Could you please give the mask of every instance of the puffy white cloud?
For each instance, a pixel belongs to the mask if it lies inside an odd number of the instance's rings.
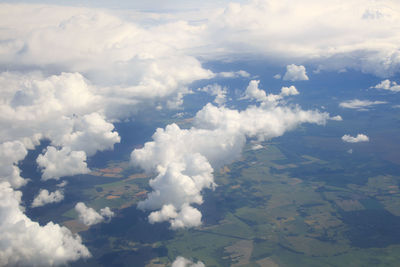
[[[270,103],[274,105],[276,104],[276,102],[282,99],[286,96],[294,95],[298,95],[299,93],[295,87],[294,86],[286,87],[282,87],[279,95],[269,94],[267,95],[265,91],[259,88],[259,80],[251,80],[245,91],[245,94],[244,99],[255,99],[257,102]]]
[[[199,261],[196,263],[181,256],[178,256],[172,264],[171,267],[205,267],[204,263],[203,263],[200,261]]]
[[[363,134],[359,134],[355,137],[353,137],[349,135],[345,134],[347,135],[342,136],[343,143],[344,142],[354,143],[363,142],[367,142],[369,141],[369,137]]]
[[[48,146],[44,155],[39,155],[37,159],[38,166],[42,169],[42,180],[54,179],[58,179],[64,176],[71,176],[77,174],[83,174],[91,171],[87,168],[86,159],[86,153],[83,151],[73,151],[68,147],[64,147],[60,150],[58,150],[54,147]]]
[[[104,207],[106,208],[100,209],[100,215],[104,217],[103,218],[107,221],[111,219],[115,215],[113,211],[108,207]]]
[[[50,203],[56,203],[60,202],[64,199],[64,195],[63,191],[59,190],[49,193],[49,191],[45,189],[41,189],[39,193],[34,199],[31,206],[34,207],[38,207],[43,206]]]
[[[22,178],[20,175],[20,170],[17,165],[20,160],[24,159],[27,154],[27,151],[24,145],[19,141],[15,141],[11,142],[5,142],[0,144],[0,182],[6,181],[10,183],[14,188],[19,188],[27,183],[26,179]]]
[[[82,258],[91,257],[88,249],[83,245],[80,236],[72,234],[67,228],[50,222],[43,226],[41,226],[36,222],[31,221],[23,212],[20,205],[22,193],[11,188],[9,183],[5,182],[0,182],[0,242],[3,246],[0,250],[0,266],[42,266],[65,265],[69,262]]]
[[[341,116],[339,115],[337,115],[332,117],[329,119],[336,121],[342,121],[343,120]]]
[[[213,85],[208,85],[202,88],[197,89],[200,91],[206,92],[211,95],[216,96],[214,100],[214,102],[218,105],[223,105],[226,101],[227,88],[225,87],[220,86],[219,84],[211,84]]]
[[[163,205],[162,209],[158,211],[152,212],[149,216],[149,222],[153,224],[157,222],[170,221],[171,229],[187,228],[199,226],[201,225],[201,220],[202,214],[196,209],[186,204],[183,204],[179,213],[177,212],[175,207],[171,204],[166,204],[168,205]]]
[[[201,193],[204,188],[214,188],[213,171],[238,158],[246,142],[246,137],[255,138],[261,141],[282,135],[286,131],[293,129],[301,123],[309,123],[324,124],[329,118],[329,114],[316,111],[304,111],[297,106],[291,107],[283,106],[278,102],[269,103],[268,105],[263,102],[258,106],[251,106],[242,111],[219,107],[208,104],[199,111],[194,120],[194,126],[189,129],[182,129],[176,124],[167,125],[165,129],[158,128],[153,136],[153,141],[146,143],[142,149],[135,149],[131,155],[132,162],[150,173],[157,173],[156,177],[149,182],[153,190],[146,199],[138,204],[139,209],[153,210],[148,219],[152,223],[163,221],[169,221],[172,229],[197,226],[201,221],[201,213],[190,204],[201,204],[203,200]],[[258,82],[251,81],[249,86],[255,83],[258,91]]]
[[[400,85],[398,85],[395,81],[391,81],[387,79],[385,80],[384,80],[380,83],[374,86],[374,88],[379,89],[387,90],[395,92],[400,92]]]
[[[258,150],[263,148],[264,147],[260,144],[255,144],[250,148],[253,150]]]
[[[69,183],[65,180],[60,183],[56,185],[58,186],[56,187],[63,188],[64,187]]]
[[[356,99],[352,100],[346,101],[340,103],[339,106],[343,108],[356,109],[361,110],[365,110],[369,108],[370,107],[381,104],[385,104],[388,102],[382,101],[375,101],[363,100]]]
[[[79,220],[86,225],[90,226],[96,224],[101,223],[101,222],[110,220],[114,215],[114,212],[111,211],[109,207],[104,208],[100,210],[100,213],[96,212],[93,208],[88,207],[82,202],[78,202],[75,206],[75,210],[77,211],[79,216]]]
[[[296,81],[298,81],[309,80],[308,76],[307,76],[305,67],[301,65],[290,64],[292,65],[287,65],[286,68],[287,69],[285,75],[283,76],[283,80]]]

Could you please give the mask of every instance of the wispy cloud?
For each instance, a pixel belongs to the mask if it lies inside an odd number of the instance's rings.
[[[366,110],[371,107],[375,106],[376,105],[385,104],[388,102],[382,101],[373,101],[365,100],[353,99],[355,100],[351,100],[345,101],[340,103],[339,106],[343,108],[354,109],[362,110]]]

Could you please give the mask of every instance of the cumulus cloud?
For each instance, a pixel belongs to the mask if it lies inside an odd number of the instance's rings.
[[[265,91],[259,88],[259,85],[260,81],[258,80],[251,80],[245,91],[245,94],[244,99],[253,99],[257,101],[257,102],[270,103],[275,104],[275,102],[280,100],[284,98],[285,96],[298,95],[299,93],[295,87],[294,86],[286,87],[282,87],[281,90],[280,94],[276,95],[272,94],[267,95]]]
[[[88,207],[82,202],[80,202],[75,205],[75,209],[78,213],[79,217],[79,220],[86,225],[89,226],[100,223],[104,221],[108,221],[114,216],[114,212],[111,211],[109,207],[106,207],[100,210],[100,213],[96,212],[93,208]]]
[[[293,129],[301,123],[315,123],[320,125],[325,124],[329,118],[329,114],[316,111],[304,111],[297,106],[291,107],[283,106],[278,102],[266,104],[263,102],[257,106],[251,106],[242,111],[220,107],[208,104],[196,114],[193,127],[189,129],[182,129],[176,124],[167,125],[165,129],[158,128],[153,136],[153,141],[146,143],[143,148],[134,150],[131,155],[132,163],[141,167],[147,172],[156,174],[155,178],[150,181],[150,185],[153,189],[146,199],[138,204],[139,208],[153,211],[149,216],[150,223],[169,221],[172,229],[197,226],[201,223],[201,213],[190,204],[201,204],[203,200],[201,193],[204,188],[214,189],[215,185],[213,177],[213,171],[238,158],[246,142],[246,138],[256,138],[260,141],[280,136],[285,132]],[[249,87],[258,85],[258,82],[251,81]],[[260,99],[269,99],[255,95]],[[290,89],[288,94],[294,93]]]
[[[178,256],[172,264],[171,267],[205,267],[204,263],[203,263],[200,261],[199,261],[196,263],[181,256]]]
[[[362,110],[366,110],[371,107],[377,105],[381,104],[385,104],[388,102],[382,101],[373,101],[365,100],[353,99],[355,100],[351,100],[345,101],[340,103],[339,106],[343,108],[355,109]]]
[[[296,81],[298,81],[309,80],[308,76],[307,76],[305,67],[301,65],[290,64],[292,65],[286,65],[286,72],[284,76],[283,75],[283,80]]]
[[[359,134],[355,137],[353,137],[349,135],[345,134],[347,135],[342,136],[342,141],[345,142],[354,143],[363,142],[367,142],[369,141],[369,137],[363,134]]]
[[[83,174],[91,172],[87,167],[86,160],[86,153],[83,151],[73,151],[68,147],[64,147],[60,150],[58,150],[54,147],[48,146],[44,155],[39,155],[37,159],[38,166],[42,169],[42,180],[54,179],[58,179],[64,176],[71,176],[77,174]]]
[[[34,207],[38,207],[43,206],[50,203],[56,203],[60,202],[64,199],[64,195],[63,191],[59,190],[49,193],[49,191],[45,189],[41,189],[39,193],[34,199],[31,206]]]
[[[398,85],[395,81],[391,81],[387,79],[385,80],[384,80],[380,83],[374,86],[374,88],[379,89],[387,90],[395,92],[400,92],[400,85]]]
[[[211,95],[214,96],[216,96],[214,100],[214,104],[215,103],[218,105],[223,105],[226,101],[227,88],[225,87],[223,87],[218,84],[211,84],[213,85],[208,85],[202,88],[198,89],[200,91],[206,92]]]
[[[342,121],[343,120],[341,116],[339,115],[337,115],[332,117],[329,119],[336,121]]]
[[[20,170],[17,165],[19,161],[24,159],[27,154],[27,151],[24,145],[19,141],[13,141],[11,142],[5,142],[0,144],[0,181],[6,181],[10,183],[14,188],[18,188],[26,184],[28,181],[20,176]]]
[[[123,20],[103,10],[49,5],[1,4],[0,9],[1,22],[0,53],[0,160],[0,181],[7,181],[15,188],[25,185],[28,180],[21,177],[17,163],[25,157],[28,149],[32,149],[46,138],[51,144],[36,161],[43,171],[43,180],[81,173],[87,173],[86,157],[94,155],[98,151],[112,149],[114,144],[121,140],[114,128],[112,122],[129,117],[145,105],[158,105],[168,107],[180,106],[184,94],[189,92],[187,85],[198,79],[214,78],[213,72],[203,68],[199,60],[184,51],[202,30],[203,26],[192,26],[183,21],[143,27],[132,21]],[[49,246],[63,242],[64,234],[53,234],[46,239]],[[79,254],[69,253],[61,263],[87,256],[89,252]],[[43,265],[51,265],[53,255],[37,253],[43,258]],[[15,255],[15,259],[3,257],[13,265],[13,260],[17,263],[19,255],[10,249],[10,255]],[[10,219],[11,213],[0,213],[1,218]],[[21,231],[21,235],[25,233],[27,238],[32,234],[27,231]],[[35,224],[38,231],[44,231],[45,228]],[[0,236],[8,235],[3,227]],[[109,215],[108,210],[103,210],[103,217]],[[23,237],[15,235],[16,239],[23,240]],[[19,244],[23,250],[26,242]],[[237,75],[246,74],[238,71]],[[52,226],[61,229],[57,224]],[[46,197],[51,198],[52,192]]]
[[[255,144],[250,148],[253,150],[258,150],[263,148],[264,147],[260,144]]]
[[[22,193],[11,188],[9,183],[5,182],[0,182],[0,233],[0,242],[3,246],[0,250],[0,266],[42,266],[65,265],[69,262],[82,258],[91,257],[88,249],[83,245],[80,236],[72,234],[67,228],[50,222],[43,226],[41,226],[36,222],[31,221],[23,212],[20,205]]]
[[[56,187],[63,188],[64,187],[69,183],[65,180],[60,183],[56,185],[58,186]]]

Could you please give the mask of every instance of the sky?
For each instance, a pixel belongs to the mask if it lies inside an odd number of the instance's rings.
[[[383,82],[370,86],[377,90],[399,91],[400,49],[400,2],[392,0],[332,0],[328,2],[316,0],[292,1],[288,0],[216,1],[155,1],[0,1],[0,240],[0,265],[24,265],[49,266],[66,264],[92,255],[80,237],[71,233],[67,228],[51,222],[41,225],[26,216],[24,206],[40,206],[64,200],[64,186],[61,178],[90,172],[86,159],[101,151],[111,150],[122,139],[113,124],[141,115],[143,109],[181,111],[185,95],[194,93],[190,85],[197,81],[207,81],[217,77],[248,79],[241,100],[247,101],[247,107],[241,110],[226,105],[228,89],[212,82],[200,90],[216,97],[214,101],[201,108],[195,116],[192,129],[181,129],[176,123],[157,129],[149,142],[131,152],[131,164],[155,175],[149,184],[153,190],[137,207],[149,211],[149,223],[169,222],[171,229],[196,227],[202,224],[202,214],[195,206],[203,202],[202,190],[215,188],[213,171],[239,158],[243,147],[249,139],[259,143],[281,135],[305,123],[320,125],[342,120],[341,115],[322,110],[306,110],[288,101],[302,92],[293,85],[283,88],[276,94],[267,92],[260,81],[245,69],[228,69],[222,72],[215,72],[206,67],[208,62],[230,62],[242,60],[262,59],[285,69],[275,79],[290,82],[307,82],[310,73],[353,70],[377,76]],[[32,203],[22,203],[20,188],[29,187],[29,177],[21,177],[18,162],[24,159],[29,151],[38,146],[43,139],[50,143],[35,160],[44,180],[60,180],[60,189],[51,193],[43,187]],[[77,203],[75,208],[86,225],[112,220],[114,214],[107,206],[97,212],[83,203]],[[340,104],[343,108],[362,109],[386,103],[382,101],[353,99]],[[364,132],[355,136],[343,135],[344,142],[366,142],[369,138]],[[175,266],[200,265],[179,257]]]

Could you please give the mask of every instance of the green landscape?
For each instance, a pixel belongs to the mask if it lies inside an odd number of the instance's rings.
[[[129,162],[112,162],[106,168],[94,170],[92,176],[107,178],[110,182],[98,184],[83,190],[88,205],[97,209],[106,206],[111,207],[118,215],[110,223],[84,228],[77,220],[77,215],[72,208],[63,214],[65,225],[75,232],[79,233],[88,245],[94,257],[87,261],[78,261],[75,265],[126,265],[130,262],[150,266],[167,266],[178,256],[199,260],[210,266],[362,266],[366,265],[385,266],[396,266],[400,259],[400,213],[399,208],[400,197],[397,179],[391,175],[365,176],[350,183],[339,177],[356,175],[347,161],[329,163],[315,156],[287,150],[278,142],[264,142],[261,149],[253,150],[250,142],[246,148],[241,159],[214,173],[217,189],[205,191],[204,203],[198,207],[203,214],[203,225],[199,228],[175,231],[170,230],[167,223],[151,225],[147,220],[147,213],[136,209],[136,204],[147,196],[149,176],[132,168]],[[314,171],[320,175],[327,176],[313,176]],[[337,181],[331,182],[337,176]]]

